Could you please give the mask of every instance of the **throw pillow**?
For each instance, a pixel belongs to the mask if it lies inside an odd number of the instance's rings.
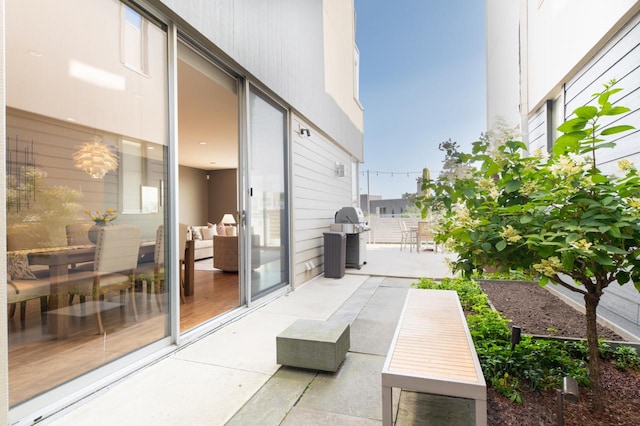
[[[207,222],[207,227],[213,231],[213,235],[218,235],[217,230],[217,226],[214,224]]]
[[[200,227],[193,227],[192,230],[192,239],[194,240],[198,240],[202,239],[202,235],[200,229]]]
[[[217,234],[222,236],[226,235],[226,233],[224,225],[221,223],[219,224],[217,224]]]
[[[32,280],[38,279],[33,273],[29,265],[28,258],[26,253],[17,253],[7,252],[7,272],[13,279]]]
[[[212,240],[214,235],[216,235],[215,228],[203,227],[202,230],[202,239],[205,240]]]

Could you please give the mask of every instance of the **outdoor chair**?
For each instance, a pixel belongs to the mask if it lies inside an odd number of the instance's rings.
[[[422,222],[418,222],[418,227],[416,239],[417,239],[416,244],[419,253],[422,248],[422,243],[425,242],[427,246],[432,245],[434,253],[437,253],[438,249],[437,245],[434,238],[432,228],[432,224],[429,222],[420,221]]]
[[[401,245],[400,250],[404,249],[406,245],[408,245],[411,253],[412,249],[415,240],[415,230],[408,227],[405,221],[401,220],[399,222],[401,233]]]

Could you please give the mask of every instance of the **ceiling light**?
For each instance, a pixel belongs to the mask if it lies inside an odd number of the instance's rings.
[[[99,140],[84,143],[73,156],[74,165],[88,174],[94,179],[101,179],[110,171],[116,170],[118,166],[118,156],[115,151],[115,147],[106,145]]]

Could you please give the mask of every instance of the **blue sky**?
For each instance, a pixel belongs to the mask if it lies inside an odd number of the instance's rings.
[[[441,168],[443,154],[438,149],[438,144],[450,138],[466,148],[486,130],[485,1],[452,0],[401,0],[393,2],[386,0],[355,0],[356,16],[356,39],[360,54],[360,100],[365,110],[365,159],[360,172],[369,171],[369,188],[372,195],[381,195],[385,198],[399,198],[403,193],[416,191],[416,173],[428,166],[434,177]],[[367,177],[360,174],[360,192],[367,194]]]

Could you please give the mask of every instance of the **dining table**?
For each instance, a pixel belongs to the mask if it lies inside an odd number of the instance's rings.
[[[64,312],[68,304],[68,293],[66,285],[68,278],[70,265],[76,265],[88,262],[93,262],[95,257],[95,245],[89,245],[79,245],[30,250],[28,254],[29,264],[34,265],[43,265],[48,266],[51,286],[48,304],[48,313],[49,319],[47,323],[48,333],[55,336],[59,339],[67,338],[69,334],[69,315]],[[194,291],[194,265],[193,244],[187,244],[185,251],[185,270],[184,274],[185,282],[185,295],[192,295]],[[141,241],[139,255],[139,263],[153,261],[155,245],[155,240]]]

